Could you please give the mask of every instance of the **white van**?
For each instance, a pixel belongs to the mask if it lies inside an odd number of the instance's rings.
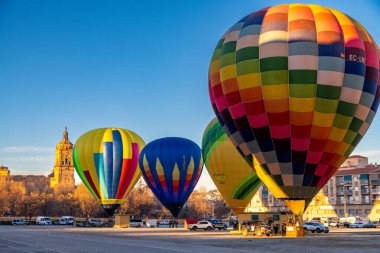
[[[157,227],[157,219],[148,219],[146,222],[146,227],[151,228]]]
[[[64,220],[65,220],[67,226],[68,225],[72,225],[74,221],[74,217],[72,216],[62,216],[61,219]]]
[[[36,224],[39,225],[51,225],[52,223],[51,219],[49,218],[51,217],[43,216],[37,216],[36,220]]]

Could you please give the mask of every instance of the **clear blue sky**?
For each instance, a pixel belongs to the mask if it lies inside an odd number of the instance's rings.
[[[1,117],[0,132],[0,162],[9,167],[13,174],[47,174],[53,166],[55,145],[61,138],[64,126],[68,127],[72,143],[84,132],[94,128],[112,126],[131,129],[141,135],[146,142],[165,136],[179,136],[191,139],[200,144],[204,128],[214,116],[208,97],[207,74],[210,57],[218,40],[227,29],[245,15],[266,6],[299,1],[210,0],[172,1],[151,1],[143,0],[127,1],[33,0],[0,0],[0,113]],[[335,8],[359,20],[376,39],[380,42],[379,17],[380,4],[378,0],[300,1],[307,3],[313,2]],[[372,161],[380,162],[380,150],[378,146],[380,119],[377,118],[355,153],[369,154]],[[205,174],[202,183],[208,182]]]

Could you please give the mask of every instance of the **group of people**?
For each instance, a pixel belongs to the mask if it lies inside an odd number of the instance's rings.
[[[286,229],[287,225],[285,221],[280,224],[279,222],[275,222],[270,218],[267,219],[267,223],[271,228],[274,234],[276,237],[281,227],[281,235],[284,236],[286,235]],[[288,224],[291,224],[291,221],[289,221]]]

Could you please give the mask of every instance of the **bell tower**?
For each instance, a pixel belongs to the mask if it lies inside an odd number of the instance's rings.
[[[73,148],[73,144],[69,140],[68,132],[66,126],[65,128],[62,139],[56,146],[55,164],[50,179],[50,187],[53,188],[62,187],[68,190],[74,190],[75,183],[74,178],[74,168],[72,156]]]

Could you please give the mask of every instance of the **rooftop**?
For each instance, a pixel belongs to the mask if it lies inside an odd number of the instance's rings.
[[[338,170],[335,175],[336,176],[352,175],[357,174],[367,174],[380,173],[380,166],[376,165],[368,165],[368,166],[360,168],[354,168],[350,169]]]

